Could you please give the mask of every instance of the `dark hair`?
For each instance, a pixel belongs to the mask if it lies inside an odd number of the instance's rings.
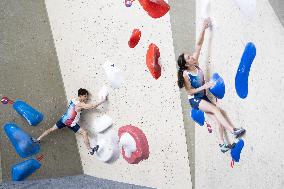
[[[177,62],[179,67],[178,74],[178,81],[177,81],[179,88],[183,88],[184,86],[184,84],[183,71],[187,69],[186,65],[186,61],[184,57],[184,53],[182,53],[178,58]]]
[[[89,95],[89,93],[86,89],[80,88],[78,91],[78,96],[87,95]]]

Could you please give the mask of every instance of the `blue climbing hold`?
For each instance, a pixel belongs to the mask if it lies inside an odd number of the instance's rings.
[[[15,124],[13,123],[8,123],[4,125],[4,130],[11,142],[16,151],[19,155],[20,157],[25,158],[36,154],[40,151],[40,147],[38,143],[34,143],[29,135]]]
[[[28,177],[29,176],[33,173],[38,169],[42,166],[41,165],[40,162],[34,159],[29,159],[27,160],[17,164],[13,165],[11,170],[12,180],[15,181],[21,181]]]
[[[197,123],[201,126],[203,126],[205,121],[204,113],[203,111],[192,108],[191,112],[190,115],[191,113],[191,118]]]
[[[236,75],[235,80],[235,88],[237,93],[239,97],[243,99],[247,97],[248,93],[248,79],[251,66],[252,63],[256,55],[256,49],[255,45],[251,42],[248,42],[246,46],[241,59]]]
[[[244,142],[243,140],[239,140],[235,145],[231,151],[231,155],[232,159],[236,162],[239,162],[240,158],[240,155],[242,150],[244,146]]]
[[[33,126],[35,126],[40,123],[43,119],[43,114],[38,111],[23,101],[22,100],[18,100],[13,103],[13,107],[21,116],[25,118],[28,123]]]
[[[225,85],[224,80],[220,77],[218,73],[214,73],[210,81],[215,82],[215,85],[208,90],[216,97],[216,98],[221,99],[224,97],[225,93]]]

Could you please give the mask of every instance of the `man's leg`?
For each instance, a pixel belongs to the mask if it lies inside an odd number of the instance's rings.
[[[95,154],[93,153],[97,151],[99,147],[98,145],[93,148],[91,148],[89,140],[87,131],[85,129],[81,128],[78,128],[80,129],[76,132],[82,135],[83,137],[83,138],[85,145],[89,151],[91,155]]]
[[[54,126],[48,129],[43,133],[41,134],[43,135],[39,135],[41,136],[37,138],[37,141],[40,141],[41,139],[49,134],[54,131],[58,129],[57,125],[55,124]]]

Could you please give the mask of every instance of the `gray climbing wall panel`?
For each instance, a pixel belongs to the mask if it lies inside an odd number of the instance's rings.
[[[2,176],[4,181],[11,179],[10,173],[10,169],[13,164],[23,161],[16,153],[10,142],[3,131],[3,125],[7,122],[14,122],[24,130],[33,136],[37,137],[46,129],[54,125],[61,115],[65,110],[67,103],[63,84],[49,23],[44,1],[40,0],[14,1],[4,0],[0,2],[0,43],[0,96],[7,96],[12,99],[21,98],[44,114],[45,118],[38,126],[34,127],[30,126],[14,111],[10,105],[0,105],[1,145]],[[42,163],[42,167],[29,179],[42,178],[47,178],[78,174],[82,173],[82,169],[76,141],[74,134],[70,131],[64,129],[59,132],[53,133],[42,141],[41,148],[41,152],[44,156]]]

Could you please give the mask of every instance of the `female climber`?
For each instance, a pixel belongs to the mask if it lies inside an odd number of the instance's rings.
[[[245,133],[245,129],[241,128],[234,128],[229,122],[223,115],[219,109],[210,101],[206,95],[206,90],[215,85],[215,83],[209,82],[205,83],[204,78],[203,72],[199,67],[198,61],[201,49],[204,39],[206,29],[211,25],[210,18],[204,20],[204,21],[201,33],[196,45],[194,53],[192,55],[184,53],[179,56],[177,62],[179,67],[178,74],[178,84],[179,88],[185,87],[186,91],[188,95],[189,102],[192,108],[199,109],[201,110],[211,117],[216,123],[218,127],[219,146],[222,152],[224,153],[233,147],[232,145],[225,143],[224,136],[224,127],[229,131],[237,138],[241,136]]]
[[[96,108],[107,100],[107,97],[97,104],[87,104],[89,92],[85,89],[80,88],[78,91],[78,97],[71,100],[67,109],[64,115],[59,119],[55,125],[48,129],[40,136],[36,139],[32,138],[34,142],[39,142],[43,139],[42,138],[46,136],[52,132],[58,129],[62,129],[62,128],[66,127],[70,129],[75,133],[79,133],[83,136],[84,142],[90,153],[92,155],[98,150],[99,146],[97,144],[95,147],[91,148],[89,140],[87,131],[79,126],[78,124],[80,117],[81,111],[83,110],[94,109]]]

